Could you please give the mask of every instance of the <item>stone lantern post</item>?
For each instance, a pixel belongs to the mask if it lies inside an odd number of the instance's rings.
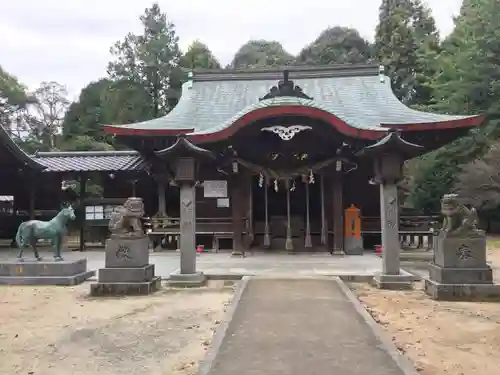
[[[389,134],[374,144],[363,149],[359,155],[371,157],[374,161],[375,182],[380,185],[380,194],[381,230],[383,254],[383,270],[373,278],[378,288],[388,289],[400,289],[411,288],[412,275],[402,275],[400,271],[399,213],[397,183],[401,180],[404,161],[418,155],[424,147],[403,140],[398,132],[391,130]]]
[[[177,284],[187,286],[198,286],[203,284],[205,280],[203,273],[196,271],[196,190],[195,186],[197,182],[199,168],[203,161],[215,159],[211,151],[199,147],[193,144],[184,136],[179,136],[176,142],[171,146],[165,149],[155,152],[157,156],[165,160],[173,170],[173,176],[180,189],[180,272],[171,275],[170,280],[171,284]]]

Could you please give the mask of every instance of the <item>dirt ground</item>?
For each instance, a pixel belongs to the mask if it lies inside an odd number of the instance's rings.
[[[389,333],[400,350],[410,358],[419,372],[425,375],[469,375],[500,374],[500,302],[481,303],[463,302],[437,302],[429,299],[423,292],[423,283],[419,283],[413,291],[385,291],[376,289],[366,284],[352,284],[352,289],[371,314]],[[500,241],[489,241],[488,260],[496,273],[495,278],[500,282]]]
[[[0,286],[0,374],[11,375],[17,374],[30,375],[87,375],[91,374],[112,375],[123,374],[146,375],[190,375],[196,373],[198,362],[203,359],[216,327],[225,317],[225,310],[232,299],[233,287],[224,287],[224,282],[211,282],[206,288],[182,290],[163,290],[151,296],[143,297],[110,298],[98,299],[88,297],[89,287],[87,283],[74,287],[44,287]]]

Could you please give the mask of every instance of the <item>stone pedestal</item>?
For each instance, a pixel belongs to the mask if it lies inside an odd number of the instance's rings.
[[[88,271],[86,258],[81,260],[63,261],[43,261],[29,260],[21,261],[17,260],[0,262],[0,284],[15,285],[62,285],[67,286],[80,284],[89,278],[95,275],[95,271]]]
[[[201,271],[196,273],[189,274],[185,274],[179,273],[171,274],[169,279],[168,284],[173,287],[183,288],[198,287],[204,286],[206,281],[206,277]]]
[[[347,237],[345,238],[344,239],[344,251],[346,255],[363,255],[364,251],[363,246],[363,239],[359,237]]]
[[[105,256],[105,268],[99,270],[98,279],[99,282],[91,285],[91,296],[118,295],[144,295],[152,293],[159,289],[161,282],[160,278],[154,276],[154,265],[149,264],[149,239],[145,236],[143,237],[112,237],[106,241]]]
[[[405,290],[412,289],[414,280],[415,281],[419,279],[412,275],[399,274],[397,275],[389,275],[381,273],[375,275],[371,283],[376,287],[380,289],[397,290]]]
[[[434,258],[429,267],[429,278],[425,280],[425,292],[434,299],[441,300],[483,300],[500,297],[500,285],[494,284],[492,269],[486,264],[486,238],[484,233],[480,232],[467,236],[450,236],[442,232],[436,239]]]

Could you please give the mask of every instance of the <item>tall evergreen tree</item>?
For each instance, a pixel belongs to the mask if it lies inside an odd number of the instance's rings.
[[[443,44],[444,51],[440,54],[436,63],[441,67],[432,84],[434,108],[444,113],[487,114],[489,120],[484,128],[471,131],[468,136],[460,139],[433,153],[423,160],[421,168],[415,177],[413,190],[411,196],[415,206],[435,211],[439,205],[439,197],[453,189],[461,173],[462,166],[480,156],[488,150],[489,144],[500,136],[500,130],[498,126],[500,110],[500,22],[500,3],[496,0],[464,0],[460,13],[455,22],[455,29]],[[462,180],[467,180],[467,176],[462,176]]]
[[[177,73],[180,57],[180,51],[174,25],[168,21],[166,13],[162,13],[158,4],[154,3],[151,7],[146,9],[140,20],[143,26],[143,33],[139,35],[129,33],[124,40],[116,43],[111,49],[111,53],[115,58],[108,66],[108,73],[113,80],[129,80],[137,84],[147,92],[150,100],[151,117],[158,117],[168,112],[176,104],[172,99],[172,85],[177,83],[174,77]]]
[[[406,104],[426,104],[431,94],[425,78],[431,73],[433,68],[430,64],[435,56],[436,48],[439,44],[439,38],[434,21],[428,8],[419,0],[383,0],[379,10],[379,23],[376,30],[375,45],[375,55],[380,63],[386,67],[386,71],[391,80],[392,87],[397,97]]]

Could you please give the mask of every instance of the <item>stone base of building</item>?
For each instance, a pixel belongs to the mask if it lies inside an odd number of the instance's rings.
[[[63,261],[35,261],[37,260],[23,261],[19,260],[0,262],[0,284],[7,285],[55,285],[68,286],[77,285],[82,283],[95,275],[95,271],[87,271],[87,259],[79,259],[81,260]]]
[[[433,263],[429,263],[429,279],[439,284],[491,284],[493,281],[493,274],[492,269],[488,266],[484,266],[480,268],[445,268]]]
[[[161,277],[154,277],[150,280],[141,282],[99,282],[91,285],[90,294],[92,296],[108,296],[141,295],[146,295],[154,293],[161,288]],[[98,272],[104,271],[102,269]]]
[[[500,300],[500,284],[488,283],[490,284],[442,284],[432,280],[426,279],[424,289],[426,294],[435,300],[452,301],[485,301]]]
[[[169,286],[181,288],[200,287],[204,286],[206,282],[206,276],[202,272],[198,272],[193,274],[171,274],[168,283]]]
[[[379,289],[398,290],[407,290],[413,288],[413,281],[415,280],[415,276],[411,275],[388,275],[379,273],[375,275],[372,280],[372,284]]]
[[[347,237],[345,238],[344,239],[344,251],[346,255],[363,255],[364,251],[363,244],[363,239],[361,238]]]
[[[231,253],[231,257],[245,257],[245,252],[241,250],[233,250]]]

